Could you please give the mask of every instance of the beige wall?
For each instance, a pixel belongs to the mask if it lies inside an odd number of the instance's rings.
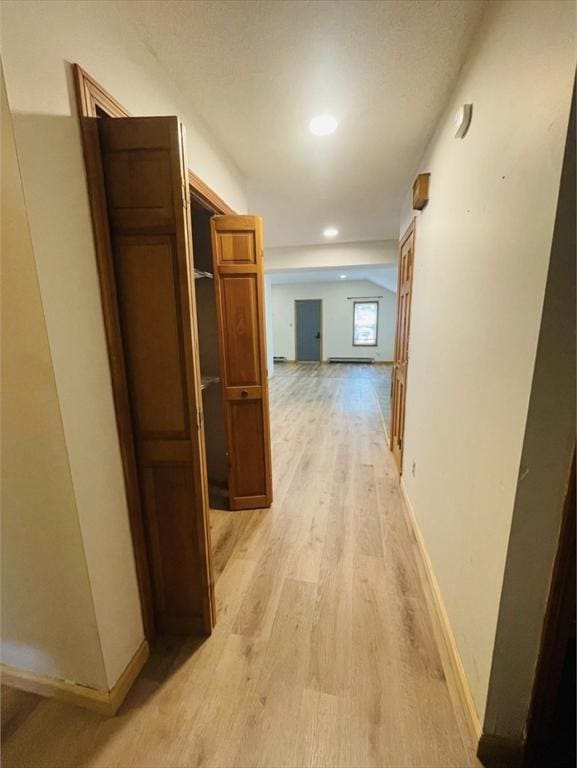
[[[138,39],[110,2],[13,2],[2,2],[2,55],[34,253],[75,496],[108,683],[111,687],[134,653],[143,636],[106,349],[82,155],[69,62],[79,62],[134,115],[177,114],[186,122],[189,166],[239,212],[246,211],[244,181],[230,160],[211,140],[205,128],[147,48]]]
[[[320,269],[334,267],[377,266],[397,263],[398,247],[397,241],[389,240],[385,241],[371,241],[317,245],[265,248],[265,267],[268,274],[278,270],[297,269]]]
[[[322,318],[323,328],[322,355],[325,360],[330,357],[374,357],[379,361],[391,361],[393,357],[393,349],[396,313],[396,294],[374,283],[365,281],[354,281],[302,283],[272,285],[271,296],[272,302],[272,332],[274,355],[286,356],[288,360],[295,360],[295,299],[322,299]],[[379,300],[379,310],[378,347],[354,347],[352,343],[353,327],[353,301],[349,300],[348,296],[382,296]]]
[[[9,112],[2,79],[1,128],[1,168],[2,273],[1,288],[2,319],[1,402],[2,436],[1,468],[2,502],[2,596],[2,661],[6,664],[49,676],[74,680],[88,686],[105,687],[106,680],[83,548],[46,329],[27,220]]]
[[[403,479],[432,561],[480,718],[484,718],[501,591],[541,317],[575,62],[575,20],[572,2],[492,2],[489,7],[449,103],[417,171],[431,172],[430,203],[417,220],[413,310],[411,328]],[[453,115],[463,103],[473,103],[473,118],[469,132],[463,140],[453,138]],[[413,216],[408,193],[400,232]]]

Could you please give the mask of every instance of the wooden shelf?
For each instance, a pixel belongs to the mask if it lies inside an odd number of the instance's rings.
[[[194,277],[195,279],[206,278],[213,278],[213,274],[208,272],[195,269],[194,270]]]
[[[201,390],[205,389],[212,384],[219,383],[220,381],[220,377],[214,376],[201,376]]]

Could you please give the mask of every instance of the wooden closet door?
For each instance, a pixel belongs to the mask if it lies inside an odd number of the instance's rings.
[[[214,270],[216,285],[221,361],[221,376],[225,406],[229,456],[229,487],[230,505],[232,509],[245,509],[271,506],[272,500],[272,486],[267,368],[265,330],[262,220],[257,216],[226,215],[213,217],[211,222]]]
[[[189,202],[184,163],[183,129],[175,117],[99,119],[99,131],[119,319],[129,395],[131,419],[151,575],[156,630],[165,633],[210,632],[215,619],[210,556],[206,473],[203,436],[195,304],[192,275]]]
[[[397,318],[393,375],[393,391],[390,447],[399,470],[402,475],[404,439],[406,391],[411,307],[414,251],[414,221],[401,240],[399,256],[398,275],[397,308]]]

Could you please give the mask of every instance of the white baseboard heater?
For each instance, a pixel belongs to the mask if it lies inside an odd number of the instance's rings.
[[[282,363],[287,362],[287,360],[286,356],[273,356],[273,362],[278,363]]]
[[[329,357],[328,359],[329,363],[349,363],[370,364],[374,364],[374,358],[364,357]]]

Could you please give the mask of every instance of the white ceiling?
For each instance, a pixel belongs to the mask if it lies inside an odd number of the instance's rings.
[[[265,217],[268,246],[323,243],[321,231],[327,224],[339,227],[339,241],[397,238],[400,203],[448,95],[485,4],[483,0],[317,0],[313,2],[254,0],[197,0],[193,2],[134,0],[118,0],[120,7],[136,27],[138,33],[190,100],[191,104],[247,178],[250,210]],[[313,116],[328,111],[340,120],[336,134],[322,138],[311,135],[307,125]]]
[[[278,271],[267,273],[270,278],[272,284],[316,283],[321,282],[349,282],[357,280],[368,280],[383,288],[395,292],[397,288],[397,266],[393,264],[380,267],[342,267],[334,269],[307,269]],[[340,279],[343,273],[347,278]]]

